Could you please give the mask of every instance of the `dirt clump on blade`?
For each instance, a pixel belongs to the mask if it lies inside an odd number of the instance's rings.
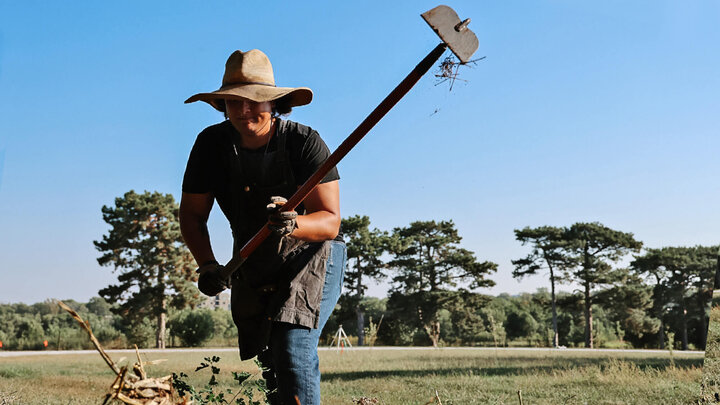
[[[435,84],[436,86],[449,81],[449,91],[451,91],[456,80],[467,82],[467,80],[458,77],[460,66],[476,66],[478,61],[485,59],[485,56],[465,62],[461,62],[459,61],[451,55],[445,58],[439,65],[435,74],[437,80]]]
[[[142,361],[138,348],[135,346],[138,361],[131,366],[118,367],[106,353],[92,332],[89,323],[81,318],[77,312],[59,300],[58,305],[70,314],[88,334],[90,339],[97,350],[108,365],[115,372],[116,377],[110,388],[110,392],[105,397],[103,405],[118,402],[131,405],[171,405],[182,404],[189,405],[193,403],[176,395],[172,385],[172,375],[156,378],[148,377],[144,365],[156,364],[166,360],[158,360],[147,362]]]

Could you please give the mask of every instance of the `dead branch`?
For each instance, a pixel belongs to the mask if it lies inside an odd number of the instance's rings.
[[[142,380],[146,379],[147,377],[146,373],[144,369],[142,360],[137,345],[134,345],[138,361],[133,368],[133,370],[138,377]]]
[[[159,378],[148,378],[144,365],[154,364],[165,360],[158,360],[147,362],[143,362],[137,346],[135,346],[137,361],[132,367],[132,373],[128,373],[129,366],[118,367],[106,353],[92,332],[89,323],[85,321],[73,310],[62,302],[58,300],[58,305],[70,314],[88,334],[95,347],[111,369],[116,373],[116,377],[110,387],[110,391],[104,398],[103,405],[116,401],[131,405],[162,405],[183,404],[188,405],[192,403],[183,398],[178,398],[175,394],[171,382],[172,376],[170,375]]]
[[[88,334],[91,341],[101,356],[112,370],[118,375],[120,374],[120,370],[118,368],[112,360],[103,349],[98,341],[92,332],[89,323],[85,321],[80,317],[78,313],[68,306],[61,301],[57,301],[58,305],[69,313],[73,317]]]

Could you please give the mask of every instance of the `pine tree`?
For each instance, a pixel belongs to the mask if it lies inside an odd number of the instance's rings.
[[[593,348],[593,328],[592,313],[593,297],[592,293],[595,288],[610,284],[623,275],[615,270],[611,264],[618,261],[628,254],[639,251],[643,243],[635,240],[632,233],[627,233],[611,229],[597,222],[592,223],[575,223],[565,232],[564,239],[569,243],[563,248],[578,264],[572,273],[573,280],[582,286],[584,295],[585,345],[589,348]]]
[[[404,228],[394,228],[390,243],[390,249],[394,257],[387,265],[397,273],[393,280],[395,284],[395,293],[391,296],[390,301],[396,300],[414,304],[417,309],[418,315],[434,346],[438,343],[441,327],[436,313],[450,300],[454,299],[455,291],[450,291],[461,283],[472,289],[494,286],[495,282],[485,277],[497,269],[497,264],[488,261],[480,262],[475,258],[473,252],[458,246],[462,239],[459,235],[452,221],[416,221]]]
[[[118,275],[118,283],[102,289],[98,293],[110,302],[119,303],[113,310],[132,324],[141,324],[143,319],[156,319],[156,348],[165,348],[165,325],[168,306],[180,308],[195,304],[199,299],[199,293],[193,283],[196,279],[192,257],[183,243],[178,220],[178,206],[172,195],[146,192],[138,194],[131,190],[122,197],[115,198],[115,207],[102,206],[103,219],[111,228],[102,240],[94,242],[95,248],[103,254],[97,260],[100,265],[113,266]]]
[[[557,322],[556,285],[567,278],[567,270],[575,264],[574,260],[563,252],[563,247],[567,246],[567,242],[563,237],[567,230],[563,228],[548,226],[533,228],[526,227],[521,230],[515,230],[516,239],[524,245],[528,244],[532,245],[532,251],[524,258],[512,261],[515,268],[512,274],[514,278],[521,278],[527,275],[537,274],[541,270],[547,269],[551,288],[552,323],[553,327],[553,347],[559,347],[559,338]]]
[[[386,249],[387,243],[387,234],[376,229],[370,230],[370,217],[357,215],[342,220],[342,231],[347,243],[348,267],[345,273],[345,287],[351,295],[357,318],[358,346],[364,345],[364,312],[361,302],[367,288],[366,279],[380,280],[386,276],[383,272],[384,264],[381,258]]]

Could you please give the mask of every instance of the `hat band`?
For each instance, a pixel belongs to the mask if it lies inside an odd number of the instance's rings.
[[[231,83],[223,84],[223,86],[228,85],[261,85],[273,87],[276,87],[276,85],[271,83],[259,82],[238,82],[236,83]]]

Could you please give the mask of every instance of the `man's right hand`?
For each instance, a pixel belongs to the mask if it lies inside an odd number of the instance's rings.
[[[229,279],[224,279],[220,276],[220,272],[225,267],[215,262],[202,265],[197,271],[199,273],[198,284],[198,289],[204,294],[208,296],[216,296],[227,288],[229,287]]]

